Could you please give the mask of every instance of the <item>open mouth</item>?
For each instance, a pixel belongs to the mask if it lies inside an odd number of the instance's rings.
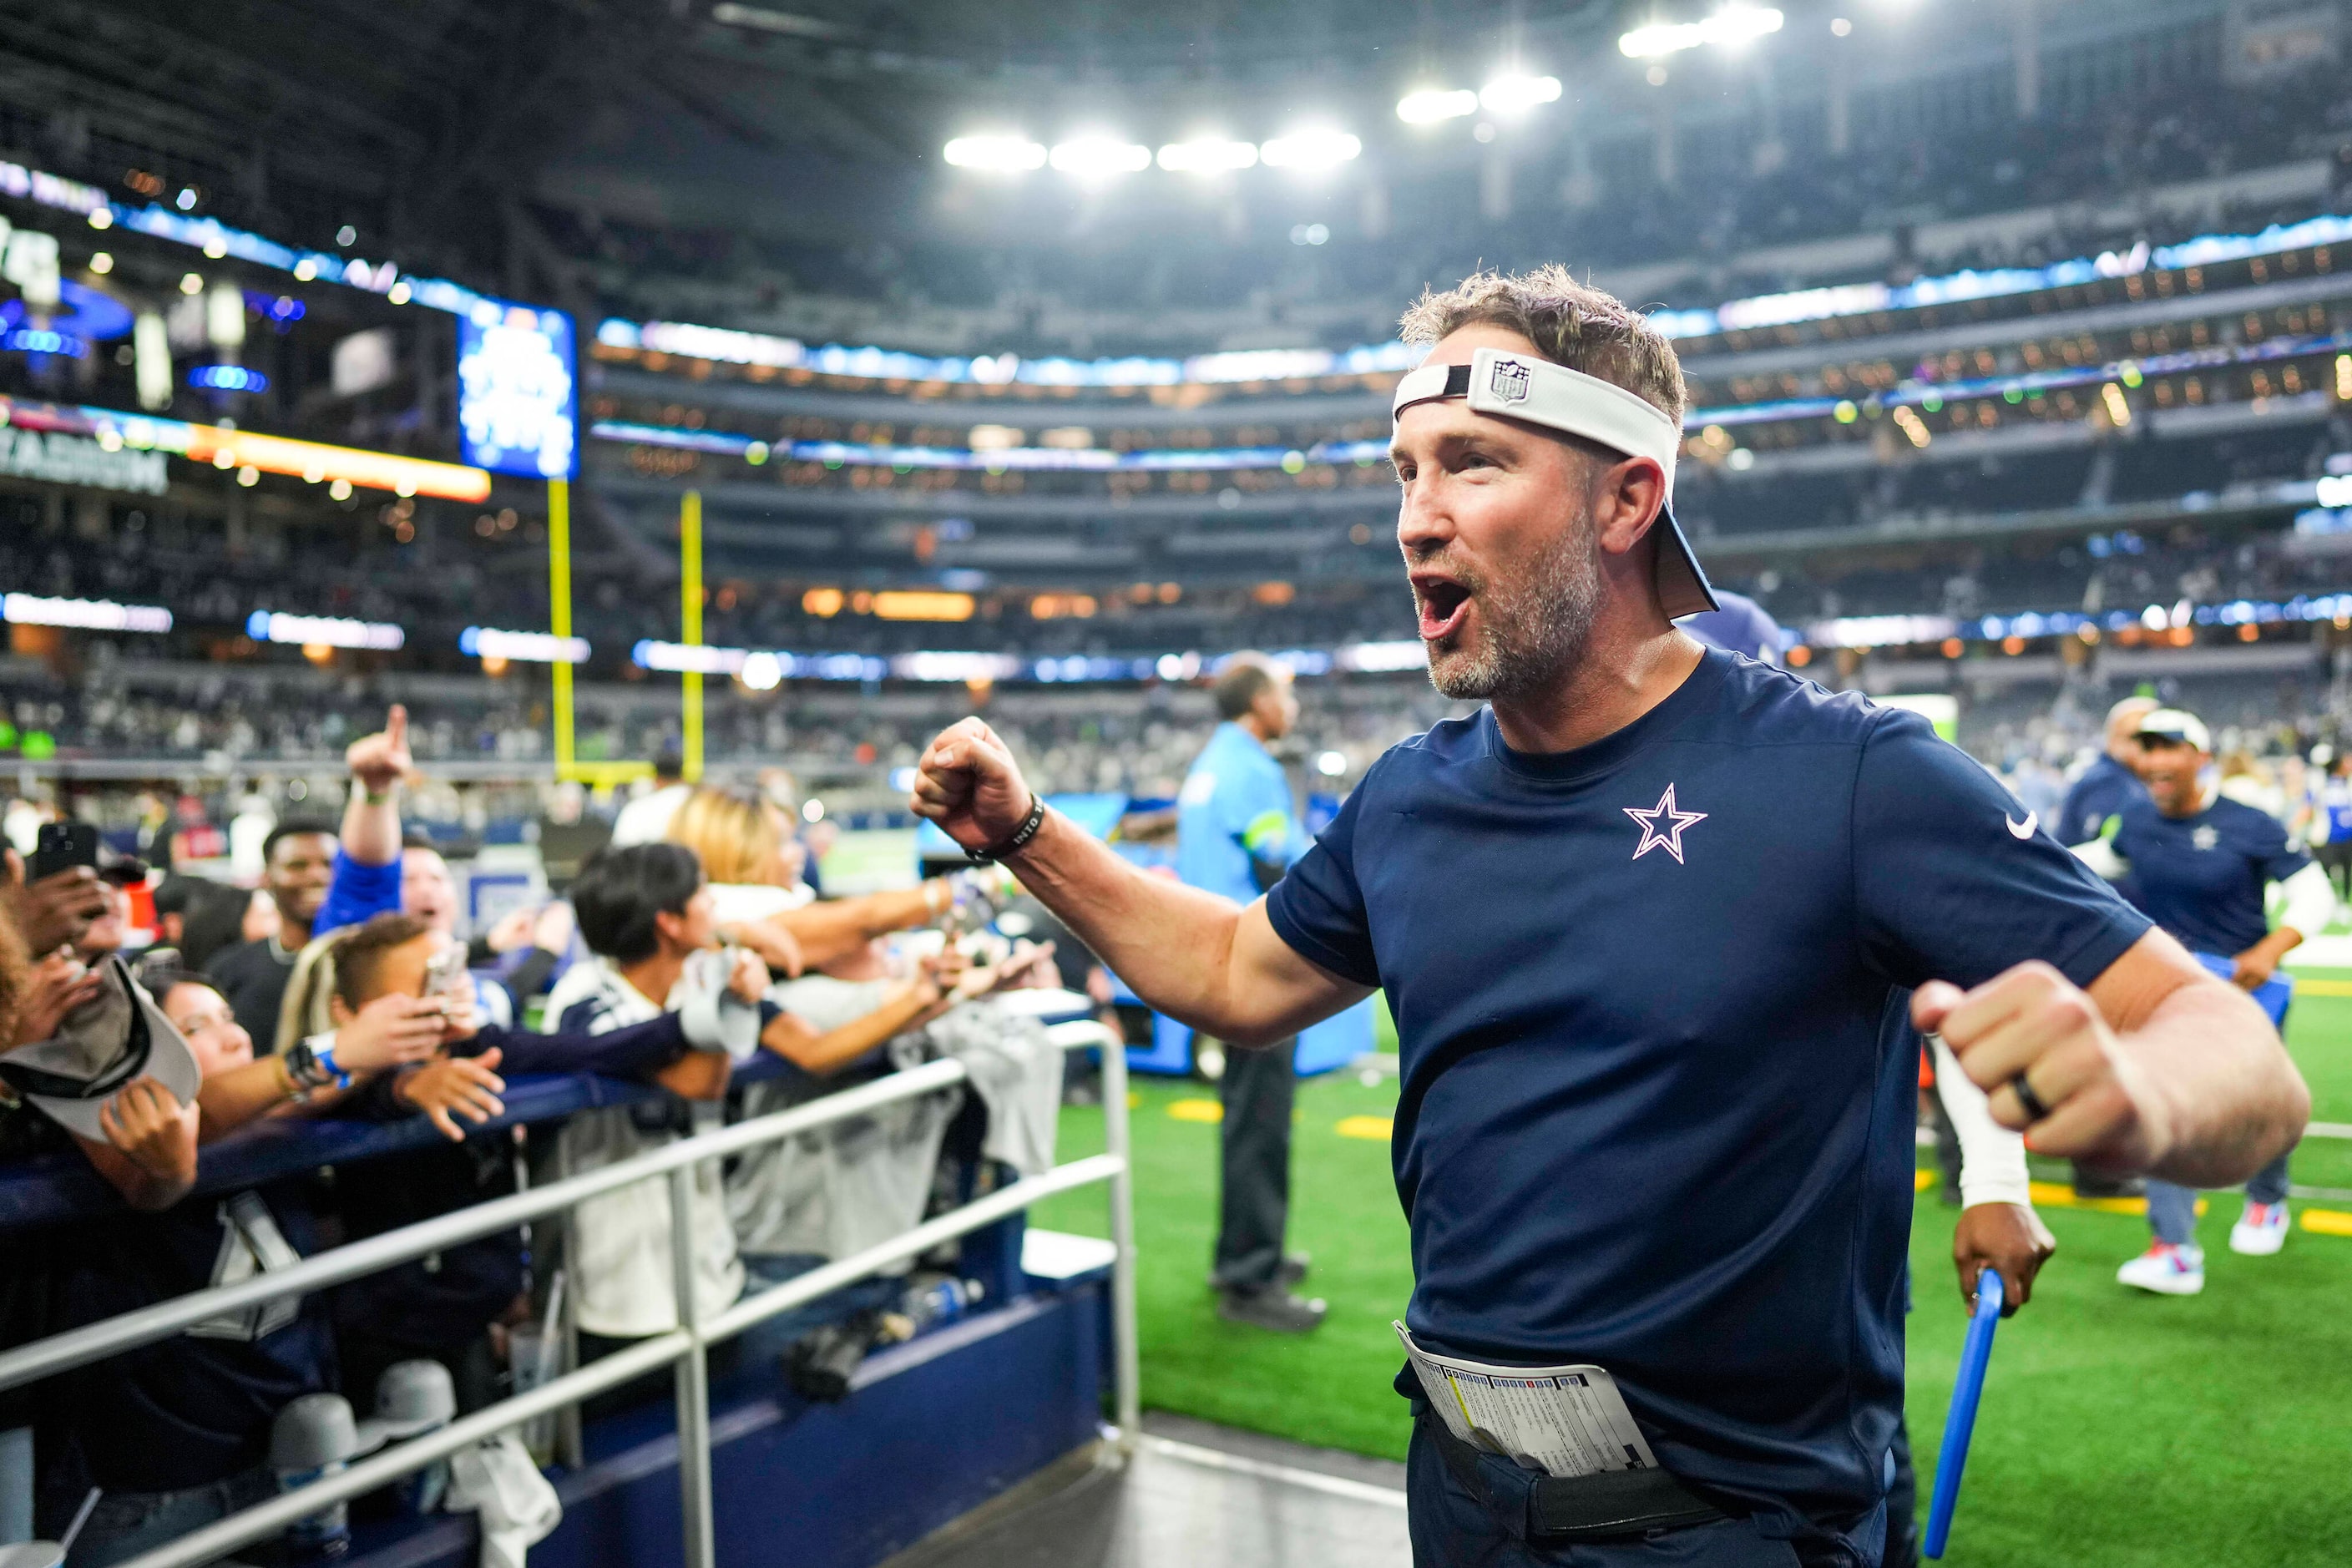
[[[1419,612],[1418,636],[1425,642],[1435,641],[1451,637],[1459,630],[1473,595],[1466,587],[1450,579],[1431,576],[1412,583]]]

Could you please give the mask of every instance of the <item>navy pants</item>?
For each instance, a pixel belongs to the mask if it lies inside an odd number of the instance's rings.
[[[1213,1279],[1216,1286],[1255,1289],[1273,1286],[1284,1258],[1288,1201],[1294,1100],[1296,1037],[1262,1049],[1227,1047],[1219,1088],[1222,1105],[1220,1227],[1213,1256]]]
[[[1434,1417],[1423,1415],[1417,1420],[1408,1456],[1409,1526],[1415,1568],[1879,1568],[1885,1522],[1883,1507],[1841,1542],[1767,1539],[1750,1519],[1732,1519],[1665,1531],[1652,1537],[1576,1542],[1530,1541],[1524,1531],[1529,1473],[1501,1458],[1479,1456],[1481,1476],[1494,1504],[1480,1500],[1447,1467],[1426,1426]]]

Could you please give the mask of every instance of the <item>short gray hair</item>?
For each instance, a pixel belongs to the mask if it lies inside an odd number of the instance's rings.
[[[1549,360],[1632,391],[1680,424],[1685,409],[1685,390],[1678,358],[1670,342],[1640,313],[1607,292],[1578,282],[1564,265],[1549,264],[1518,275],[1480,271],[1444,293],[1427,289],[1402,317],[1401,336],[1407,343],[1433,343],[1464,327],[1482,323],[1500,324],[1525,336]]]

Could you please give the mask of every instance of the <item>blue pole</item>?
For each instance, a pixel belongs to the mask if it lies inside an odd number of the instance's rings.
[[[1975,1310],[1964,1342],[1954,1394],[1941,1443],[1924,1544],[1924,1555],[1934,1560],[1943,1556],[1959,1490],[1995,1332],[2000,1318],[2004,1291],[2001,1277],[1992,1268],[1985,1268],[1979,1278]]]

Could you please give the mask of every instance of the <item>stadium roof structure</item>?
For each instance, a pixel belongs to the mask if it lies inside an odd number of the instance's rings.
[[[1562,157],[1643,165],[1643,138],[1780,145],[1777,125],[1819,118],[1823,93],[1850,75],[1877,96],[1874,127],[1914,83],[1950,79],[1942,97],[1965,107],[2007,79],[2011,38],[1947,7],[1908,7],[1832,36],[1824,14],[1800,13],[1769,37],[1676,54],[1668,64],[1625,58],[1616,45],[1627,8],[1598,0],[1530,0],[1441,11],[1417,0],[1272,0],[1251,6],[1018,0],[986,6],[884,5],[873,0],[526,0],[488,7],[446,0],[226,0],[194,10],[157,0],[0,0],[0,150],[29,165],[326,253],[347,227],[357,253],[488,293],[563,306],[587,323],[625,307],[631,317],[751,326],[696,308],[697,282],[748,238],[823,250],[806,268],[765,252],[749,269],[782,295],[805,294],[832,269],[884,286],[894,253],[922,245],[1100,254],[1111,273],[1148,253],[1153,233],[1215,233],[1217,219],[1192,196],[1236,181],[1261,195],[1252,244],[1317,246],[1428,205],[1427,186],[1487,205],[1498,163],[1549,185]],[[2043,7],[2043,52],[2086,58],[2116,41],[2155,49],[2220,17],[2222,0],[2154,0],[2130,7]],[[946,165],[950,140],[1017,130],[1045,164],[1023,185]],[[1163,159],[1118,193],[1097,176],[1150,147],[1215,135],[1277,167]],[[1436,85],[1479,104],[1460,118],[1416,124],[1399,105]],[[1951,132],[1927,109],[1873,133],[1887,143]],[[1342,142],[1363,152],[1340,173],[1295,166]],[[1519,197],[1549,215],[1534,237],[1553,246],[1560,204],[1546,192]],[[638,248],[616,263],[604,251],[620,228]],[[1274,207],[1335,208],[1296,226]]]

